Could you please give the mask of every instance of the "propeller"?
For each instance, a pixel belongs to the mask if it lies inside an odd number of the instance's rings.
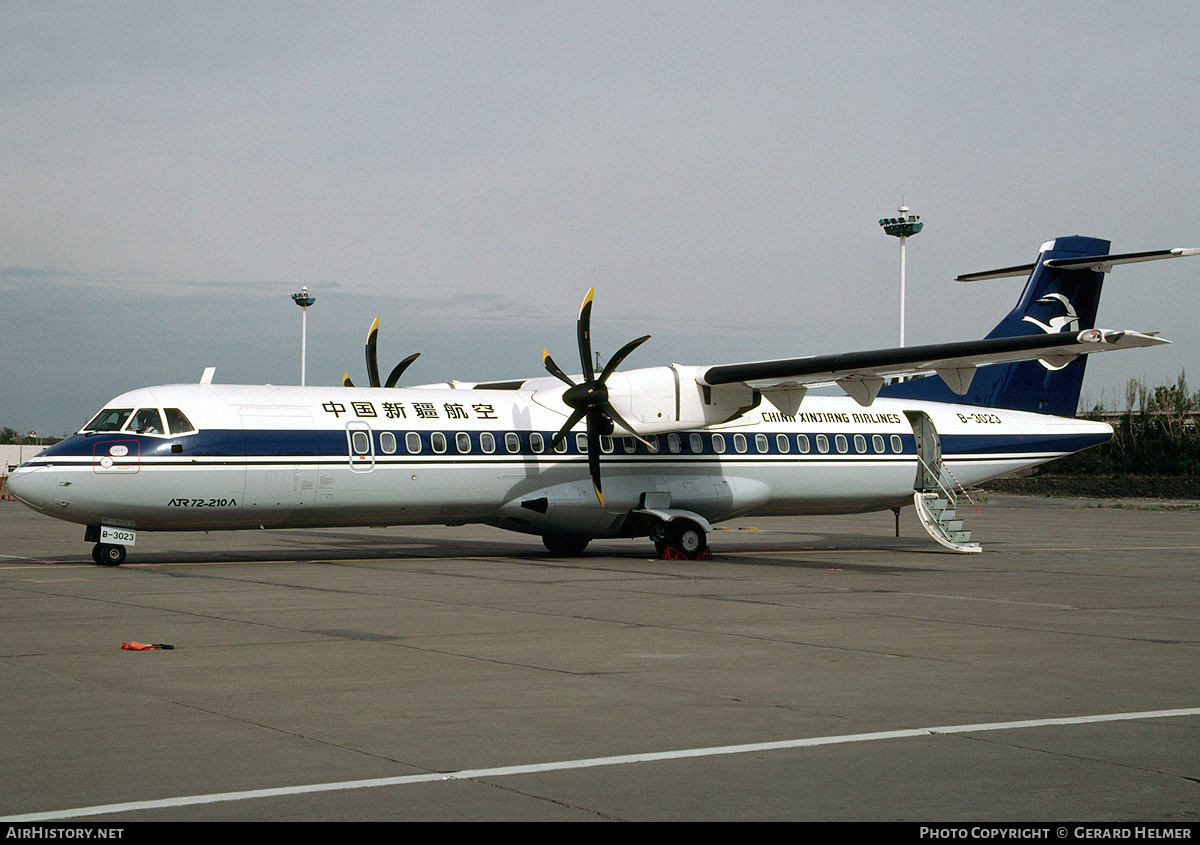
[[[547,351],[543,350],[543,363],[548,372],[568,385],[562,396],[563,402],[573,410],[568,419],[551,441],[551,450],[555,448],[581,420],[585,420],[589,468],[598,500],[603,507],[600,465],[600,437],[614,432],[614,421],[640,440],[646,442],[635,430],[611,405],[606,382],[627,356],[651,336],[644,336],[627,343],[610,359],[598,377],[595,375],[590,338],[590,322],[594,289],[590,289],[583,301],[577,323],[578,342],[583,381],[576,385],[553,360]]]
[[[377,357],[377,338],[379,321],[377,317],[373,323],[368,335],[365,350],[368,379],[371,387],[381,387]],[[383,386],[389,388],[394,387],[405,370],[421,353],[414,353],[401,361],[391,372]],[[343,381],[344,386],[349,387],[354,386],[348,374],[345,374]]]

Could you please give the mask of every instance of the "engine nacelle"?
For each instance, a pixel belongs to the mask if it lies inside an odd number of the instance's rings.
[[[618,413],[639,429],[640,434],[655,434],[715,425],[736,419],[759,404],[761,397],[758,392],[742,384],[733,384],[711,387],[700,383],[701,367],[672,365],[668,367],[647,368],[613,373],[606,382],[610,402]]]

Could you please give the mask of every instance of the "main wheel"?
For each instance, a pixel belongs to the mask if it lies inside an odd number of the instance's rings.
[[[706,547],[706,535],[703,529],[696,523],[689,520],[674,520],[669,527],[667,542],[670,547],[686,556],[690,560],[696,560]]]
[[[546,534],[542,538],[545,547],[554,554],[564,556],[573,556],[582,553],[589,543],[589,538],[576,535]]]
[[[100,543],[97,543],[92,550],[93,561],[98,565],[107,566],[118,566],[122,564],[126,557],[126,549],[124,546]]]

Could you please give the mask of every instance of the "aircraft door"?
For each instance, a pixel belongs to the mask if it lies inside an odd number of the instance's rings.
[[[375,464],[374,438],[369,424],[360,420],[356,420],[346,423],[346,430],[349,460],[352,471],[363,473],[372,471]]]
[[[926,413],[919,411],[904,411],[914,431],[918,461],[916,476],[914,482],[914,490],[921,492],[932,492],[940,489],[941,457],[940,440],[932,419]]]

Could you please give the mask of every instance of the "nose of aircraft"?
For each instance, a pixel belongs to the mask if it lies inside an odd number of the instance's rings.
[[[18,467],[10,475],[7,481],[7,490],[16,499],[30,507],[39,510],[44,510],[50,506],[54,500],[57,486],[56,471],[47,467]]]

